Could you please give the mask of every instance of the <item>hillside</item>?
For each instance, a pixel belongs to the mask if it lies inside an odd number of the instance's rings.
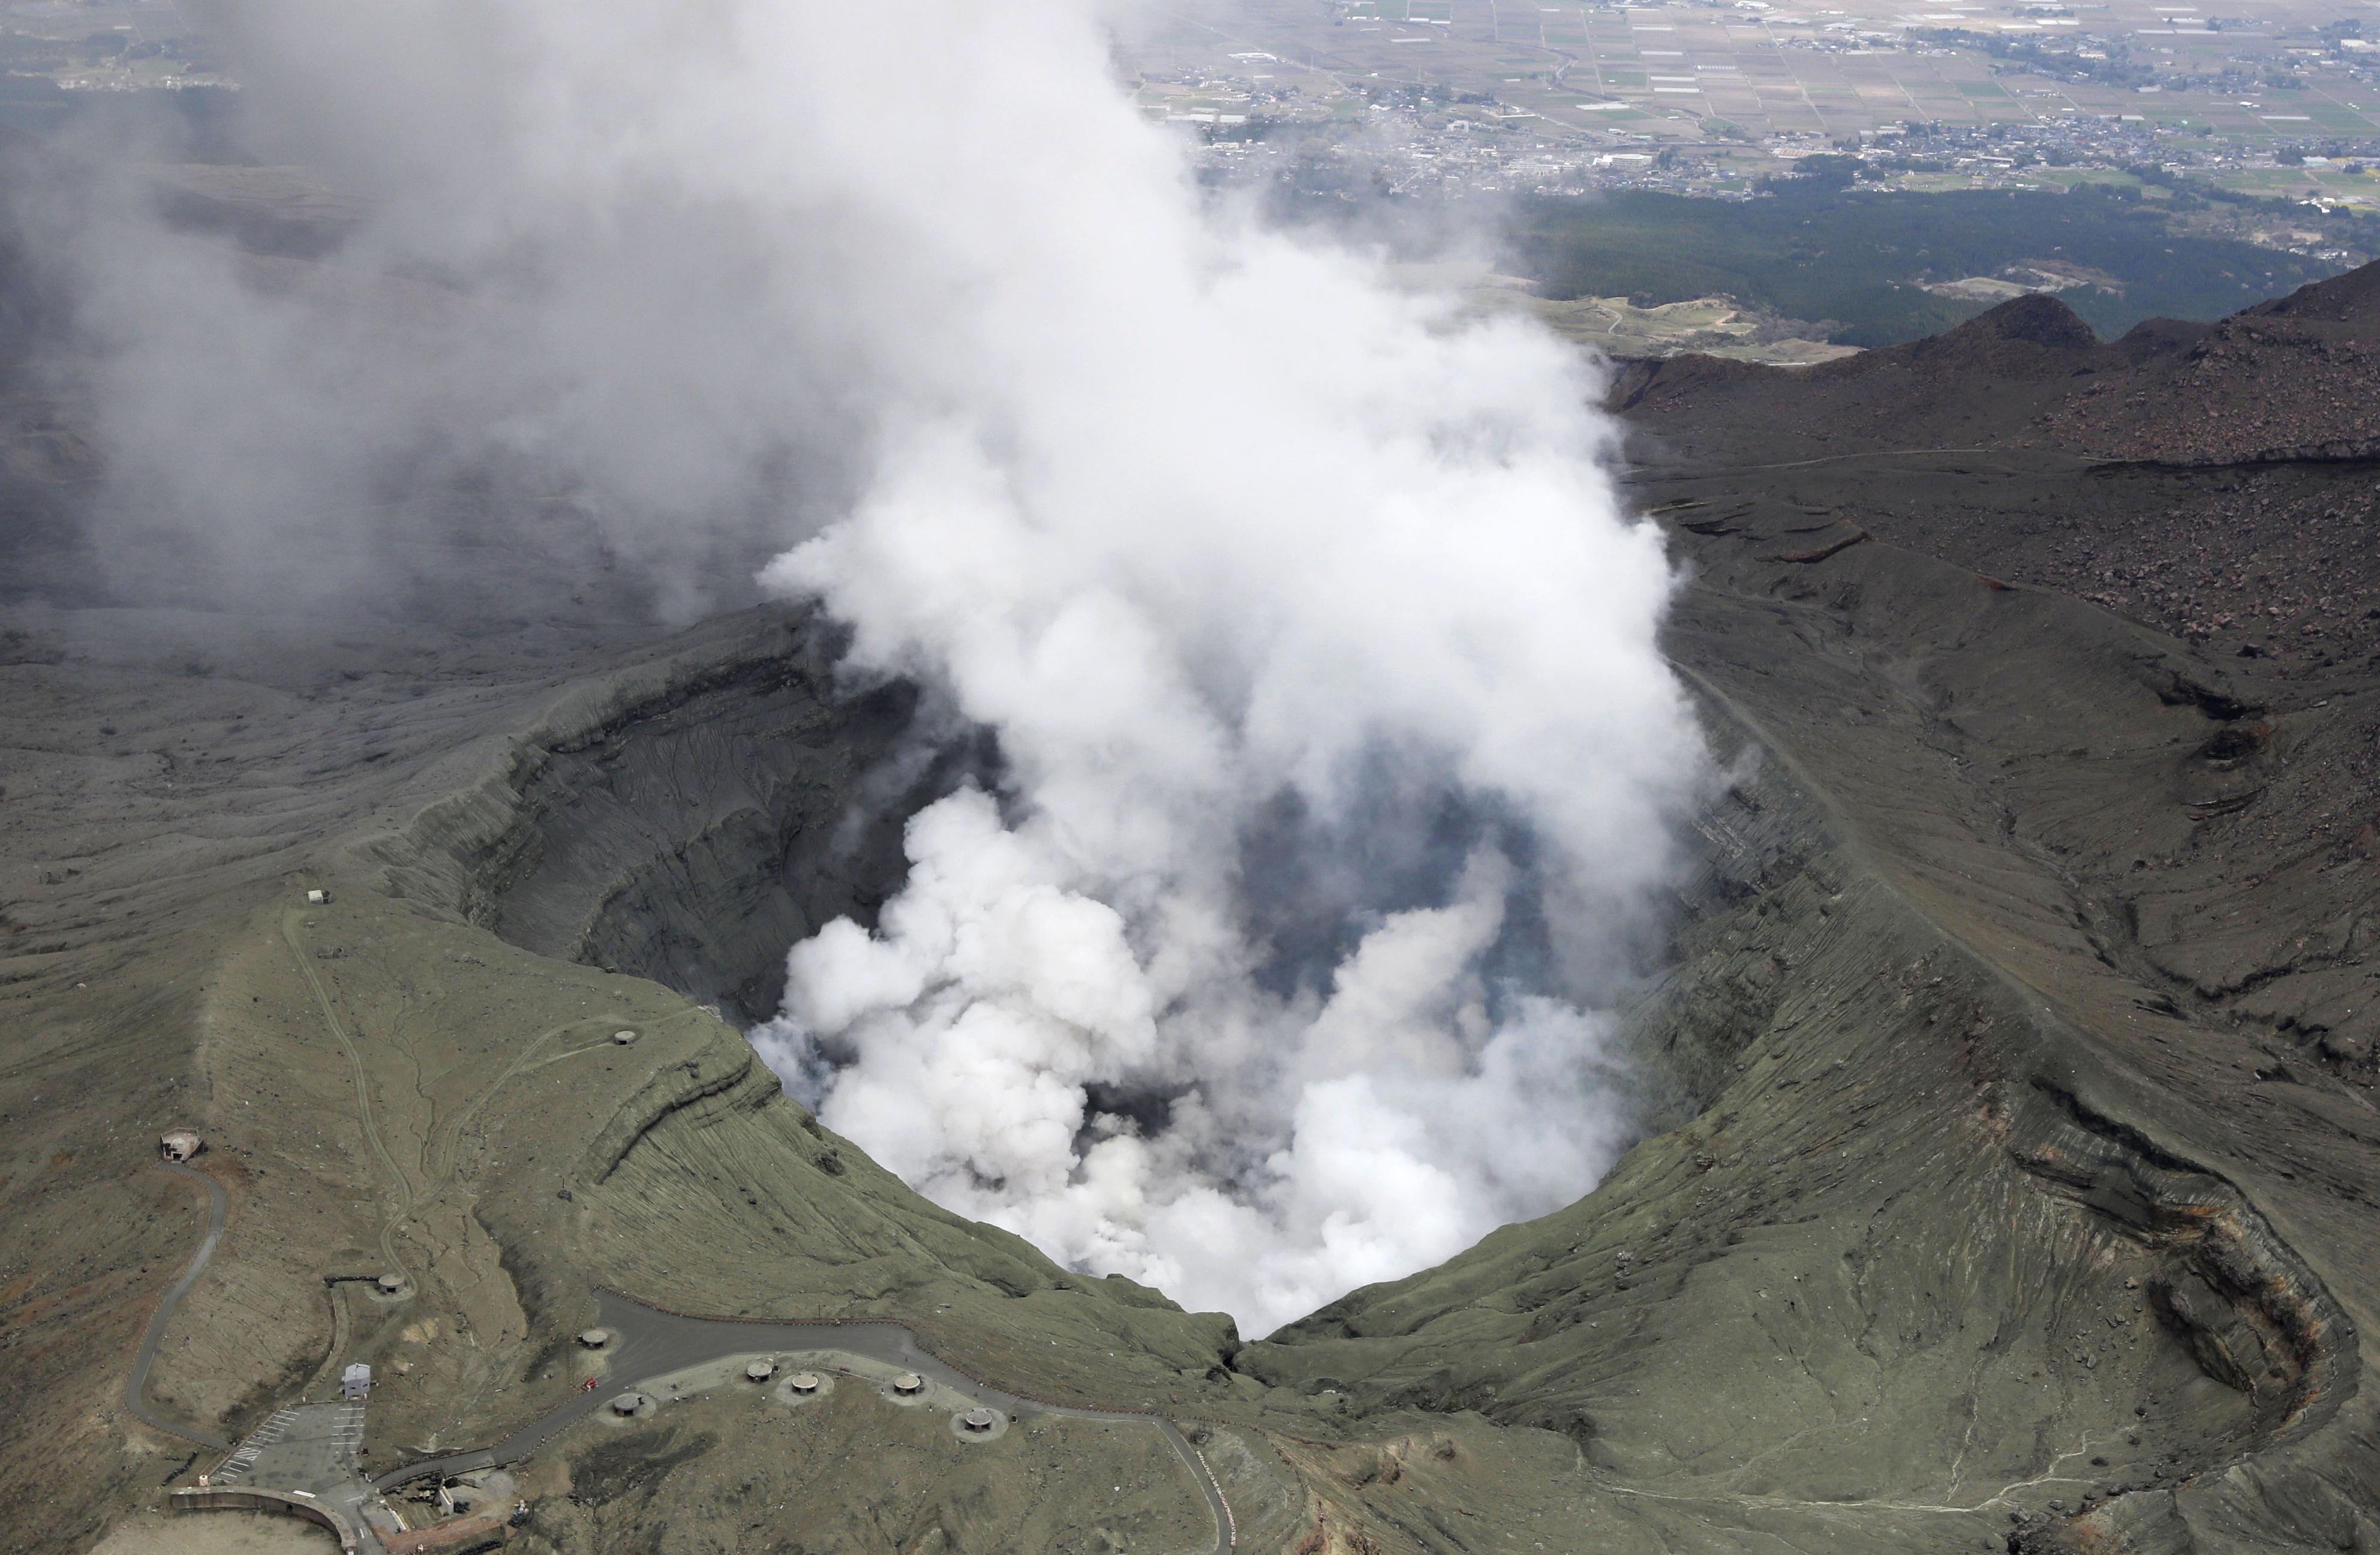
[[[1688,569],[1668,638],[1731,776],[1699,816],[1663,962],[1625,1012],[1645,1136],[1593,1195],[1405,1280],[1358,1291],[1260,1343],[1140,1287],[1061,1270],[1014,1237],[935,1209],[782,1094],[725,1016],[766,1007],[785,942],[825,916],[880,901],[899,820],[982,753],[885,771],[914,711],[900,690],[856,698],[832,677],[833,638],[801,613],[749,610],[661,638],[630,598],[593,591],[529,546],[422,559],[523,597],[516,618],[428,590],[378,620],[260,620],[58,566],[6,602],[4,895],[0,1391],[18,1411],[0,1460],[0,1518],[33,1550],[174,1550],[220,1512],[167,1518],[162,1497],[218,1461],[176,1431],[231,1440],[366,1358],[381,1377],[360,1440],[370,1472],[499,1441],[577,1398],[587,1330],[624,1298],[692,1318],[892,1322],[950,1375],[1009,1399],[1019,1429],[977,1442],[856,1385],[805,1414],[722,1373],[647,1409],[580,1419],[510,1467],[530,1509],[506,1547],[528,1551],[1207,1548],[1373,1555],[1418,1550],[2260,1550],[2362,1548],[2380,1537],[2380,1420],[2361,1379],[2380,1266],[2373,759],[2380,740],[2370,438],[2374,278],[2362,271],[2211,327],[2149,325],[2108,344],[2054,300],[2017,300],[1938,336],[1803,371],[1685,358],[1627,369],[1612,393],[1631,429],[1629,485]],[[225,1237],[168,1325],[140,1420],[124,1399],[143,1328],[199,1242],[205,1196],[154,1164],[158,1134],[186,1124],[209,1140],[195,1167],[227,1197]],[[58,507],[10,509],[29,544]],[[325,1280],[396,1272],[386,1296]]]

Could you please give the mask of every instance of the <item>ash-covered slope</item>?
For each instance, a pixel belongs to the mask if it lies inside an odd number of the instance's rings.
[[[1836,516],[1694,482],[1696,581],[1672,644],[1718,709],[1763,744],[1711,828],[1718,859],[1676,970],[1636,1019],[1648,1044],[1700,1046],[1715,1079],[1695,1122],[1641,1146],[1594,1197],[1420,1277],[1354,1295],[1235,1363],[1285,1386],[1334,1385],[1369,1406],[1464,1411],[1568,1431],[1586,1456],[1670,1506],[1848,1548],[1960,1548],[1975,1533],[2018,1530],[2039,1548],[2118,1528],[2144,1549],[2228,1548],[2222,1538],[2348,1527],[2373,1504],[2358,1400],[2374,1228],[2366,1208],[2380,1136],[2357,985],[2369,875],[2334,867],[2331,844],[2269,854],[2246,831],[2241,798],[2270,784],[2281,806],[2325,803],[2319,762],[2369,727],[2240,706],[2252,692],[2095,608],[2003,585],[1872,540],[1817,555],[1853,532]],[[2285,717],[2291,751],[2249,779],[2228,753]],[[2299,1526],[2269,1524],[2265,1497],[2292,1505]]]
[[[2179,329],[2101,346],[2044,299],[2012,304],[1947,336],[1798,375],[1681,360],[1630,369],[1619,387],[1648,456],[1637,482],[1695,571],[1670,638],[1676,659],[1755,751],[1710,832],[1714,855],[1674,971],[1635,1018],[1643,1040],[1705,1051],[1708,1109],[1678,1133],[1647,1141],[1587,1201],[1411,1280],[1354,1294],[1237,1362],[1285,1386],[1334,1386],[1368,1407],[1461,1411],[1554,1427],[1666,1508],[1847,1547],[1958,1548],[2007,1532],[2026,1549],[2356,1549],[2380,1530],[2363,1352],[2380,1251],[2373,989],[2380,889],[2369,810],[2380,700],[2366,658],[2374,509],[2369,468],[2338,447],[2380,382],[2305,396],[2320,449],[2237,463],[2228,406],[2281,402],[2303,339],[2275,340],[2273,318],[2324,320],[2323,360],[2354,363],[2380,332],[2353,306],[2361,273],[2206,332],[2239,351],[2220,379]],[[2166,465],[2112,464],[2049,444],[2060,408],[2086,396],[2136,407]],[[2219,613],[2191,586],[2245,598]]]
[[[1612,394],[1635,428],[1642,456],[1666,464],[1731,467],[1781,494],[1842,506],[1876,536],[1999,577],[2068,592],[2188,640],[2217,659],[2271,659],[2290,677],[2367,664],[2380,647],[2380,559],[2369,539],[2380,343],[2380,266],[2366,266],[2211,325],[2153,322],[2101,344],[2054,298],[2018,298],[1940,336],[1797,373],[1691,358],[1624,365]]]
[[[2380,266],[2368,265],[2225,319],[2148,371],[2082,388],[2041,420],[2045,430],[2067,444],[2107,456],[2197,465],[2380,456],[2380,407],[2370,390],[2380,367]]]

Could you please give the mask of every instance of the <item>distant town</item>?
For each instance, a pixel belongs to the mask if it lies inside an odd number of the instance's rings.
[[[2113,185],[2162,203],[2186,229],[2349,266],[2380,252],[2380,0],[2206,0],[2205,7],[2152,0],[1703,0],[1631,5],[1496,0],[1179,0],[1142,11],[1118,42],[1117,64],[1147,113],[1193,138],[1201,172],[1217,184],[1436,199],[1640,189],[1726,200],[1755,200],[1814,156],[1852,160],[1855,188],[1912,193]],[[203,26],[172,0],[0,0],[0,124],[45,129],[77,107],[138,93],[230,97],[238,83]]]
[[[2129,186],[2153,200],[2188,193],[2216,196],[2192,226],[2345,264],[2371,258],[2370,242],[2329,215],[2380,214],[2380,6],[2332,17],[2277,5],[2238,17],[2164,5],[1917,5],[1888,16],[1732,0],[1630,7],[1341,0],[1329,6],[1241,3],[1184,12],[1128,50],[1144,109],[1198,138],[1200,164],[1213,180],[1415,196],[1568,195],[1627,188],[1747,200],[1813,155],[1855,159],[1858,188],[1916,193],[1961,188],[2057,189],[2088,182]]]

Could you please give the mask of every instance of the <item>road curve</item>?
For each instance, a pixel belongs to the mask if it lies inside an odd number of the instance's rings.
[[[1216,1555],[1229,1555],[1236,1544],[1235,1518],[1202,1455],[1170,1419],[1160,1418],[1157,1424],[1202,1489],[1217,1529]],[[1042,1406],[1050,1413],[1063,1415],[1075,1412],[1051,1406]]]
[[[493,1446],[417,1461],[378,1476],[374,1486],[383,1492],[429,1475],[462,1473],[519,1462],[606,1403],[612,1395],[661,1376],[726,1355],[773,1350],[835,1350],[914,1370],[933,1381],[999,1406],[1013,1416],[1036,1415],[1152,1426],[1160,1431],[1201,1489],[1216,1528],[1214,1555],[1230,1555],[1236,1544],[1235,1519],[1207,1464],[1172,1422],[1151,1413],[1076,1408],[1040,1403],[981,1384],[920,1348],[907,1327],[889,1320],[812,1323],[692,1318],[653,1308],[610,1292],[601,1292],[601,1321],[619,1336],[608,1381],[600,1391],[580,1393]]]
[[[148,1376],[169,1323],[183,1298],[200,1277],[218,1246],[226,1223],[227,1199],[224,1186],[214,1179],[176,1162],[160,1162],[161,1168],[202,1184],[211,1196],[208,1229],[194,1257],[176,1282],[168,1289],[152,1318],[127,1379],[124,1397],[127,1407],[144,1423],[164,1433],[219,1452],[229,1450],[227,1441],[170,1423],[156,1413],[144,1402]]]

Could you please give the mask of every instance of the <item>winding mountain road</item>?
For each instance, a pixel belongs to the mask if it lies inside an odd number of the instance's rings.
[[[127,1407],[147,1425],[166,1434],[220,1452],[229,1450],[227,1441],[168,1422],[149,1406],[144,1397],[149,1374],[168,1326],[180,1303],[205,1269],[220,1243],[226,1222],[227,1200],[224,1186],[213,1179],[179,1163],[161,1162],[161,1168],[201,1184],[211,1196],[208,1226],[200,1246],[179,1279],[167,1290],[151,1321],[128,1378],[124,1395]]]
[[[1076,1408],[1041,1403],[986,1387],[920,1349],[909,1329],[893,1322],[801,1323],[700,1318],[668,1313],[604,1291],[600,1297],[602,1322],[620,1336],[613,1352],[612,1384],[599,1392],[580,1393],[491,1447],[420,1459],[366,1483],[358,1478],[331,1488],[355,1502],[419,1478],[504,1465],[526,1458],[626,1388],[732,1355],[781,1350],[834,1351],[917,1372],[934,1383],[1019,1416],[1039,1415],[1149,1426],[1160,1432],[1202,1493],[1215,1528],[1214,1555],[1230,1555],[1236,1545],[1235,1516],[1202,1455],[1172,1421],[1148,1413]],[[452,1150],[445,1173],[431,1174],[433,1150],[424,1150],[421,1186],[401,1167],[382,1136],[364,1064],[301,941],[303,911],[292,908],[282,915],[281,932],[331,1034],[347,1060],[361,1134],[389,1179],[392,1190],[378,1240],[388,1270],[410,1276],[396,1249],[397,1233],[417,1208],[443,1190],[453,1176]],[[168,1434],[222,1452],[230,1443],[164,1420],[143,1400],[148,1377],[170,1319],[215,1252],[225,1230],[228,1199],[221,1184],[183,1165],[168,1162],[161,1166],[203,1185],[211,1196],[208,1229],[192,1260],[161,1302],[126,1381],[126,1405],[145,1423]],[[489,1096],[528,1066],[549,1039],[577,1027],[605,1022],[573,1021],[541,1033],[459,1116],[446,1121],[454,1137]],[[612,1046],[609,1038],[539,1060],[548,1063]],[[344,1345],[334,1340],[324,1371],[342,1358]]]
[[[910,1330],[896,1322],[799,1323],[702,1318],[664,1312],[605,1291],[600,1294],[601,1324],[617,1333],[607,1384],[598,1391],[580,1393],[491,1447],[416,1461],[378,1477],[374,1486],[382,1492],[427,1476],[457,1474],[517,1463],[607,1403],[612,1396],[671,1373],[732,1355],[775,1351],[835,1351],[917,1372],[929,1381],[1002,1410],[1013,1417],[1038,1415],[1152,1426],[1161,1433],[1200,1488],[1215,1525],[1214,1555],[1229,1555],[1236,1544],[1235,1517],[1202,1456],[1171,1420],[1141,1412],[1076,1408],[1039,1403],[983,1385],[921,1349]]]

